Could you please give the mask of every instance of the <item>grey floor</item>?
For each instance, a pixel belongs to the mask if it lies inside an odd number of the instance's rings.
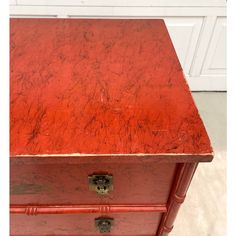
[[[176,219],[174,228],[171,234],[173,236],[226,236],[226,97],[226,93],[218,92],[194,92],[193,96],[211,140],[214,151],[214,160],[210,163],[200,163],[194,177],[185,201],[180,210],[177,219]]]

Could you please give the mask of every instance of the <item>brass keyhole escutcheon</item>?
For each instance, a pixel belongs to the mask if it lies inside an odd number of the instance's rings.
[[[89,186],[90,190],[95,191],[99,194],[104,195],[108,194],[113,188],[113,179],[112,175],[104,174],[94,174],[89,176],[88,175],[89,182]]]
[[[110,232],[113,225],[114,220],[111,218],[98,218],[96,219],[95,220],[95,224],[96,228],[101,232],[99,233],[108,233]]]

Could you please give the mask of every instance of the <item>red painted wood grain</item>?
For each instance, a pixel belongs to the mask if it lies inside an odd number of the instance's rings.
[[[152,154],[157,155],[161,153],[188,154],[211,154],[212,151],[208,137],[192,98],[170,38],[163,20],[100,20],[60,19],[11,19],[10,28],[11,51],[10,56],[11,77],[10,84],[11,88],[10,105],[10,147],[11,155],[34,154],[69,154],[73,153],[102,154]]]

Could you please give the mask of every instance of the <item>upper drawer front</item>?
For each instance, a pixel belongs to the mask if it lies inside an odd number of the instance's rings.
[[[30,216],[24,215],[11,215],[11,236],[35,236],[52,235],[63,236],[78,235],[82,236],[87,235],[91,236],[100,235],[105,235],[100,230],[109,231],[111,232],[105,234],[117,236],[124,235],[130,236],[143,235],[147,236],[156,235],[157,228],[161,219],[162,213],[127,213],[123,214],[109,214],[109,216],[102,216],[98,214],[83,214],[73,215],[69,214],[47,215]],[[105,224],[110,221],[112,223],[110,230],[109,228],[109,224]]]
[[[89,163],[84,162],[78,163],[61,162],[61,163],[47,159],[39,162],[35,161],[26,163],[22,161],[16,163],[12,157],[11,164],[11,204],[104,204],[108,203],[117,204],[162,204],[166,203],[168,198],[174,176],[176,163],[156,163],[155,161],[149,162],[141,158],[137,161],[131,163],[114,161],[108,162],[103,162],[99,160]],[[112,176],[111,190],[106,194],[99,194],[89,186],[89,176],[98,173],[106,173]]]

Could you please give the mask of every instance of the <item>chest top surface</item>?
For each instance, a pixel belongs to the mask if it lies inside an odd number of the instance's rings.
[[[179,62],[167,30],[163,20],[111,20],[51,19],[11,19],[10,26],[11,49],[10,56],[10,113],[10,148],[11,156],[43,154],[70,154],[143,155],[180,154],[203,155],[212,153],[210,142],[187,85]]]

